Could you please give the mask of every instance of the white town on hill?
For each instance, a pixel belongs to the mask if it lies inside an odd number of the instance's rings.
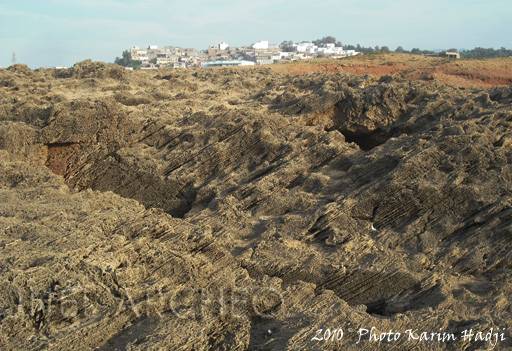
[[[210,47],[206,50],[198,50],[191,48],[184,48],[169,46],[161,47],[150,45],[146,48],[133,47],[123,53],[123,58],[118,58],[116,62],[124,65],[129,69],[185,68],[192,67],[237,66],[260,65],[322,57],[340,58],[358,55],[356,50],[346,50],[338,43],[325,43],[318,45],[312,42],[288,43],[284,45],[275,45],[265,41],[259,41],[248,47],[232,47],[224,41]]]

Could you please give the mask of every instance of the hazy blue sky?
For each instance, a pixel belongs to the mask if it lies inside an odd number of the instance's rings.
[[[36,0],[0,0],[0,66],[10,65],[13,50],[19,62],[35,66],[65,66],[87,58],[110,61],[124,49],[133,45],[144,46],[150,44],[206,48],[209,44],[224,40],[233,45],[241,45],[264,39],[278,43],[284,40],[310,40],[326,35],[336,36],[341,42],[368,45],[386,45],[392,48],[401,45],[407,48],[418,47],[428,49],[444,48],[497,47],[512,48],[512,0],[293,0],[257,0],[243,1],[221,0]]]

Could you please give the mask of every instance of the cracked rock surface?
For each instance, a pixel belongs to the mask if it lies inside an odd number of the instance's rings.
[[[84,61],[67,70],[32,70],[19,65],[0,72],[0,350],[45,350],[376,350],[475,350],[487,347],[485,342],[424,343],[404,339],[394,343],[357,343],[356,329],[374,327],[380,331],[415,329],[419,331],[502,330],[509,338],[494,349],[512,348],[512,274],[512,89],[504,87],[487,90],[453,88],[434,81],[411,81],[396,77],[371,78],[341,74],[314,74],[292,77],[263,68],[126,72],[116,66]],[[345,335],[342,341],[318,341],[313,338],[320,328],[343,328]]]

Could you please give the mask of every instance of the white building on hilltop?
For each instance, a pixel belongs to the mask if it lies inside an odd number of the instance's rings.
[[[224,42],[220,42],[218,45],[218,49],[221,50],[226,50],[230,47],[228,43]]]
[[[326,44],[322,47],[317,48],[316,53],[320,56],[342,57],[354,56],[358,54],[360,54],[354,50],[346,50],[341,46],[337,46],[333,43],[329,43],[327,44]]]
[[[269,41],[259,41],[252,45],[252,48],[256,50],[265,50],[269,49]]]
[[[336,55],[336,56],[340,55],[344,55],[344,51],[343,47],[336,47],[334,43],[329,43],[324,45],[324,47],[317,48],[317,52],[326,56],[331,56]]]
[[[303,53],[313,54],[317,52],[318,48],[319,47],[310,42],[303,42],[301,43],[295,44],[293,45],[296,51],[296,52]]]

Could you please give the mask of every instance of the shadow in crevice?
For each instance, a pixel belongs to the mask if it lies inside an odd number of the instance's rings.
[[[144,316],[139,318],[127,327],[121,330],[104,343],[101,347],[97,348],[98,351],[122,351],[127,350],[130,344],[139,343],[153,332],[158,326],[159,322],[158,318],[152,317]]]
[[[158,173],[142,164],[132,163],[124,159],[115,152],[109,153],[105,150],[90,152],[90,146],[73,143],[48,144],[48,154],[46,165],[52,172],[63,177],[68,186],[79,191],[90,189],[103,192],[111,191],[123,197],[133,199],[141,203],[147,208],[159,208],[176,218],[184,218],[192,208],[197,198],[197,190],[193,183],[182,184],[176,180],[162,177]]]
[[[300,330],[305,327],[309,326],[309,322],[305,316],[301,315],[281,321],[274,319],[269,319],[258,317],[254,317],[251,321],[250,341],[249,342],[248,350],[254,351],[273,350],[286,350],[289,346],[289,340]]]
[[[362,151],[368,151],[376,147],[385,143],[389,139],[394,136],[392,131],[386,131],[379,129],[371,132],[354,132],[347,130],[339,130],[344,135],[347,142],[352,142],[358,145]]]
[[[417,286],[394,297],[389,299],[380,299],[367,304],[367,313],[384,316],[391,316],[398,313],[403,313],[407,311],[412,311],[430,307],[435,308],[447,298],[442,291],[440,285],[436,285],[424,290]]]

